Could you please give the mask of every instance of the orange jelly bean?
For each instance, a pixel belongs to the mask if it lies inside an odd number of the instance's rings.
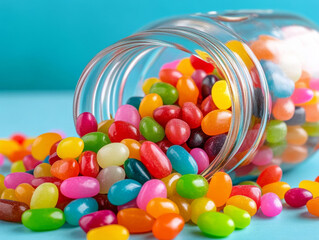
[[[153,199],[149,201],[146,207],[146,209],[147,213],[151,215],[152,217],[157,218],[161,216],[162,215],[169,213],[175,213],[179,214],[179,210],[176,204],[171,200],[164,198],[153,198]]]
[[[201,125],[202,129],[204,133],[210,136],[217,135],[228,132],[231,124],[232,114],[232,112],[228,110],[214,110],[207,114],[203,119]]]
[[[307,147],[303,146],[301,146],[287,145],[287,146],[283,153],[281,157],[283,162],[288,163],[298,163],[303,161],[307,158],[308,154],[308,150]]]
[[[62,138],[59,134],[55,133],[45,133],[40,135],[33,141],[31,152],[33,157],[38,160],[44,160],[46,156],[47,156],[50,154],[50,150],[53,144],[61,140]]]
[[[307,202],[306,206],[307,208],[309,213],[318,217],[319,217],[319,197],[312,199]]]
[[[155,93],[150,93],[152,94],[147,94],[142,100],[139,107],[139,112],[142,118],[149,116],[149,117],[153,117],[153,111],[157,108],[163,105],[163,103],[162,99],[159,95]]]
[[[307,142],[308,138],[308,134],[307,133],[302,127],[298,126],[288,126],[287,128],[287,132],[286,139],[288,144],[295,145],[303,145]]]
[[[15,195],[18,201],[21,202],[25,203],[29,206],[30,206],[30,202],[34,191],[35,190],[31,185],[26,183],[21,183],[23,184],[18,185],[15,190]]]
[[[227,173],[221,172],[216,172],[211,179],[209,186],[208,192],[207,193],[207,197],[209,198],[215,203],[216,207],[219,207],[224,205],[228,199],[231,193],[232,189],[232,181],[230,177]]]
[[[256,214],[257,210],[257,206],[255,202],[255,201],[248,197],[241,195],[235,195],[227,200],[226,205],[232,205],[237,207],[246,211],[251,215],[249,216],[253,216]]]
[[[275,183],[268,184],[262,187],[262,193],[265,194],[271,192],[276,194],[280,199],[284,199],[285,193],[291,188],[289,184],[284,182],[273,182]]]
[[[141,161],[140,152],[141,143],[133,139],[124,139],[120,142],[122,143],[128,147],[129,151],[129,158],[133,158]]]
[[[78,162],[74,159],[70,158],[71,159],[65,159],[56,161],[51,167],[51,169],[50,171],[52,175],[53,176],[62,180],[63,180],[67,179],[71,177],[75,177],[79,175],[80,169]]]
[[[187,222],[190,220],[191,216],[191,200],[183,198],[178,194],[172,195],[169,199],[173,201],[178,207],[180,214],[186,223]]]
[[[197,104],[197,100],[199,95],[199,91],[194,81],[189,77],[183,77],[178,80],[176,87],[178,91],[179,95],[178,104],[182,107],[185,102],[191,102],[195,104],[196,105]]]
[[[13,189],[5,189],[2,193],[0,199],[4,199],[9,200],[18,201],[18,200],[15,194],[15,190]]]
[[[117,216],[118,224],[122,225],[128,229],[130,233],[144,233],[152,231],[152,227],[155,221],[155,219],[143,210],[138,208],[128,208],[122,210],[118,212]]]
[[[181,60],[177,66],[177,70],[181,73],[186,76],[191,76],[195,70],[192,65],[190,59],[191,58],[185,58]]]
[[[25,149],[21,149],[16,151],[15,151],[11,153],[8,157],[8,159],[12,162],[14,162],[23,160],[24,157],[30,154],[30,151],[29,151]]]
[[[161,216],[156,220],[153,226],[152,230],[153,234],[157,239],[166,240],[174,239],[182,230],[184,226],[185,223],[183,219],[179,214],[174,213],[170,213]]]
[[[319,120],[319,103],[315,103],[317,104],[307,105],[303,105],[304,110],[305,108],[306,116],[306,121],[309,122],[318,122]]]
[[[285,121],[290,119],[293,117],[295,110],[295,106],[293,102],[290,98],[279,98],[279,100],[278,98],[273,106],[272,113],[272,115],[278,120]]]

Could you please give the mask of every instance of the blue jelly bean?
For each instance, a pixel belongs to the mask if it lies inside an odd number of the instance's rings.
[[[80,198],[82,199],[77,199],[72,201],[64,208],[64,212],[65,216],[67,222],[72,225],[79,226],[79,221],[81,217],[90,213],[98,211],[98,204],[96,200],[92,198]]]
[[[182,147],[178,145],[174,145],[170,147],[169,147],[166,154],[170,161],[174,170],[183,175],[186,174],[197,174],[198,172],[198,167],[196,162],[192,156]]]
[[[304,124],[306,120],[306,116],[305,109],[301,107],[295,107],[295,111],[293,117],[290,119],[286,121],[285,121],[288,126],[297,125],[302,125]]]
[[[142,184],[143,184],[151,179],[151,175],[141,161],[139,161],[133,158],[130,158],[126,160],[124,164],[124,169],[127,177],[131,179],[135,180]]]
[[[25,171],[25,172],[33,175],[34,173],[34,169],[30,169],[32,170]]]
[[[144,97],[140,97],[136,96],[137,97],[131,97],[127,100],[126,104],[127,104],[134,106],[138,111],[141,102],[143,98]]]
[[[112,185],[108,193],[108,199],[110,203],[117,206],[125,204],[131,201],[137,197],[139,192],[140,192],[142,186],[138,181],[130,179],[125,179],[120,181],[119,181]]]
[[[49,161],[49,157],[51,156],[47,156],[43,161],[43,163],[47,163],[50,164]]]

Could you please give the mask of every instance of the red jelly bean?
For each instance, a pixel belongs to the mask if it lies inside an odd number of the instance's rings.
[[[148,170],[150,174],[156,178],[163,178],[169,175],[172,171],[172,166],[169,160],[163,151],[154,143],[149,141],[144,141],[146,142],[143,142],[140,149],[141,161],[145,166]]]
[[[21,222],[21,217],[24,212],[29,209],[29,206],[27,204],[20,202],[10,200],[0,199],[0,220],[11,222]]]
[[[50,148],[49,163],[52,165],[57,161],[62,159],[57,155],[56,149],[57,151],[57,146],[58,146],[61,140],[52,145],[51,150]]]
[[[167,151],[169,147],[171,147],[173,145],[170,141],[165,138],[166,139],[161,140],[163,141],[157,142],[157,144],[164,153],[166,154]]]
[[[317,176],[315,180],[317,182],[319,182],[319,176]]]
[[[207,73],[212,73],[214,71],[214,67],[213,64],[207,62],[193,55],[190,57],[190,61],[194,69],[198,70],[199,69],[203,70]]]
[[[191,129],[197,128],[197,127],[201,126],[201,122],[203,118],[203,115],[201,111],[194,103],[190,102],[185,102],[182,108],[182,120],[183,120],[188,124]]]
[[[161,126],[165,127],[168,121],[175,118],[181,118],[181,108],[177,106],[173,105],[166,105],[156,108],[153,113],[154,120],[160,124]]]
[[[27,171],[30,170],[34,169],[35,167],[41,163],[43,162],[38,160],[36,160],[31,154],[26,156],[23,159],[23,164],[25,168]]]
[[[298,208],[306,205],[307,202],[313,198],[313,196],[311,192],[305,189],[301,188],[293,188],[291,189],[290,189],[286,192],[284,197],[287,204],[292,207],[294,208]]]
[[[165,131],[166,136],[169,141],[174,144],[179,145],[183,144],[184,143],[187,141],[190,135],[190,128],[188,124],[184,121],[179,119],[172,119],[166,124]]]
[[[51,167],[51,169],[50,171],[52,175],[53,176],[62,180],[63,180],[67,179],[71,177],[75,177],[79,175],[80,170],[78,162],[74,159],[70,158],[69,159],[65,159],[56,161]]]
[[[25,140],[26,140],[26,136],[25,135],[20,133],[15,133],[17,134],[13,134],[10,138],[10,139],[15,141],[21,145],[22,145]]]
[[[112,123],[108,131],[108,135],[111,142],[120,142],[124,139],[133,139],[138,141],[140,139],[140,135],[139,131],[136,127],[129,123],[122,121],[116,121]]]
[[[263,170],[257,179],[257,181],[256,181],[259,186],[262,187],[266,185],[271,183],[280,181],[282,176],[282,170],[279,166],[275,165],[271,166],[270,166]]]
[[[214,110],[218,109],[214,103],[212,99],[211,95],[207,96],[202,102],[201,105],[201,109],[202,113],[204,116],[208,114],[210,112]]]
[[[183,75],[178,70],[174,69],[161,69],[159,73],[159,77],[162,82],[165,82],[170,84],[174,86],[176,86],[176,85],[178,81]]]
[[[76,130],[79,136],[81,137],[91,132],[96,132],[98,128],[98,125],[94,115],[88,112],[82,112],[78,117],[76,123]]]
[[[31,181],[31,185],[35,188],[39,186],[44,183],[52,183],[56,185],[58,187],[62,184],[62,180],[55,177],[38,177],[40,178],[35,178]]]
[[[115,213],[119,212],[118,211],[118,207],[110,203],[106,194],[97,194],[97,195],[93,197],[97,202],[98,204],[98,208],[99,212],[101,210],[110,210]]]
[[[251,185],[236,185],[238,186],[233,186],[230,196],[231,197],[237,195],[242,195],[250,198],[254,200],[257,206],[257,208],[258,210],[260,206],[261,196],[261,191],[258,187]]]
[[[86,232],[90,231],[92,229],[103,226],[113,224],[117,224],[117,220],[116,216],[112,211],[108,210],[101,210],[103,211],[99,211],[88,214],[80,218],[79,223],[80,227]]]
[[[97,155],[95,152],[89,151],[85,151],[80,155],[79,159],[80,173],[84,176],[95,177],[98,175],[99,171],[99,166],[97,160]]]

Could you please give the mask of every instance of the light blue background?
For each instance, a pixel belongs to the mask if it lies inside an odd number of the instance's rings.
[[[319,23],[319,0],[309,0],[303,1],[287,0],[185,0],[69,0],[0,0],[0,90],[31,89],[73,89],[82,71],[91,58],[101,50],[118,40],[134,32],[151,21],[169,16],[216,10],[237,9],[274,9],[292,11],[303,15]]]

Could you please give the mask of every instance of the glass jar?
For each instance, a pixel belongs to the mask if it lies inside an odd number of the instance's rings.
[[[232,121],[227,137],[221,149],[208,168],[200,174],[208,178],[214,173],[222,169],[241,180],[257,175],[266,167],[273,164],[281,165],[286,170],[305,160],[315,149],[319,139],[319,35],[316,25],[309,21],[296,15],[271,11],[232,11],[223,13],[210,12],[206,14],[195,14],[163,20],[150,25],[142,30],[108,47],[96,55],[85,68],[78,82],[74,98],[74,120],[82,112],[92,112],[99,121],[109,119],[116,111],[119,106],[125,103],[130,96],[143,96],[142,85],[144,80],[158,75],[160,69],[165,63],[194,55],[214,65],[217,70],[215,74],[227,81],[232,103]]]

